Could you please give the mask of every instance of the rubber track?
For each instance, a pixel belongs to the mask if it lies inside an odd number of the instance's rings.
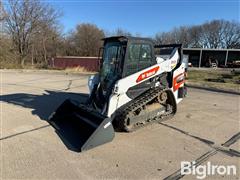
[[[174,112],[173,108],[171,111],[161,115],[162,116],[155,116],[151,118],[136,122],[132,127],[133,128],[129,128],[127,125],[127,121],[128,115],[130,112],[133,112],[142,107],[153,100],[153,99],[157,98],[159,94],[163,92],[166,89],[157,88],[153,88],[155,89],[151,89],[140,96],[122,108],[119,109],[116,113],[116,117],[115,117],[117,124],[117,129],[122,131],[131,132],[136,130],[140,128],[141,127],[151,124],[153,122],[157,122],[155,121],[161,122],[168,119],[174,115],[172,112]]]

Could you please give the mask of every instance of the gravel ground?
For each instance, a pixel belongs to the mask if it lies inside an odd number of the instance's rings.
[[[87,85],[87,81],[88,75],[68,74],[47,71],[39,72],[26,71],[26,72],[1,70],[1,98],[0,102],[1,108],[0,141],[1,149],[0,164],[1,162],[0,175],[0,179],[152,179],[175,178],[179,176],[180,165],[181,161],[196,161],[203,165],[209,162],[216,165],[237,165],[237,176],[223,176],[219,175],[211,176],[207,176],[206,179],[238,179],[240,146],[239,141],[240,133],[240,96],[206,91],[189,88],[188,96],[178,107],[178,111],[175,117],[160,124],[152,124],[133,133],[116,133],[112,142],[82,153],[78,153],[70,148],[61,136],[46,121],[49,115],[67,98],[77,99],[81,101],[85,99],[88,92]],[[188,175],[181,177],[184,179],[196,179],[195,175]]]

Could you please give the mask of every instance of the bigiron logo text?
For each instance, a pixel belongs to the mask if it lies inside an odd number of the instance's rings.
[[[206,164],[202,165],[197,165],[195,161],[191,162],[186,161],[182,161],[181,164],[181,175],[195,175],[197,179],[203,179],[207,177],[207,176],[222,175],[227,175],[225,176],[232,175],[236,175],[237,171],[237,169],[235,165],[215,165],[210,163],[212,162],[207,162]]]

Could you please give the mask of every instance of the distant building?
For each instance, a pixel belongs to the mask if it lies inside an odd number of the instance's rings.
[[[87,57],[69,56],[63,56],[59,57],[55,57],[50,60],[49,61],[49,65],[54,68],[60,69],[73,68],[78,67],[82,67],[86,69],[88,71],[98,71],[99,69],[99,61],[98,57]]]
[[[190,48],[183,48],[183,54],[184,54],[183,58],[188,58],[189,66],[196,67],[217,67],[240,68],[240,49],[212,49]],[[49,64],[50,66],[55,68],[62,69],[78,67],[84,67],[86,70],[91,71],[98,71],[100,66],[100,63],[98,57],[89,57],[67,56],[63,56],[61,57],[56,57],[49,60]],[[166,58],[170,55],[166,52],[162,51],[159,55]]]
[[[183,54],[188,55],[189,61],[189,65],[193,67],[211,67],[215,66],[219,67],[238,68],[240,68],[240,49],[212,49],[192,48],[183,48]]]

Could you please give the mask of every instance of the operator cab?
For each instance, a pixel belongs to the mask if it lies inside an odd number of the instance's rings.
[[[115,37],[103,38],[104,43],[99,76],[100,74],[100,82],[96,90],[95,94],[95,98],[97,98],[96,105],[97,108],[104,109],[103,107],[107,102],[112,92],[113,87],[116,81],[123,78],[138,72],[157,63],[154,54],[153,43],[151,39],[145,38],[141,38],[125,36],[117,36]]]
[[[141,70],[151,66],[151,65],[156,64],[156,60],[154,56],[153,43],[151,39],[145,38],[141,38],[125,36],[115,36],[117,37],[104,38],[104,48],[102,61],[101,66],[102,64],[100,72],[103,77],[101,78],[105,78],[107,74],[111,76],[111,75],[115,74],[120,75],[121,79],[122,78],[137,72]]]

